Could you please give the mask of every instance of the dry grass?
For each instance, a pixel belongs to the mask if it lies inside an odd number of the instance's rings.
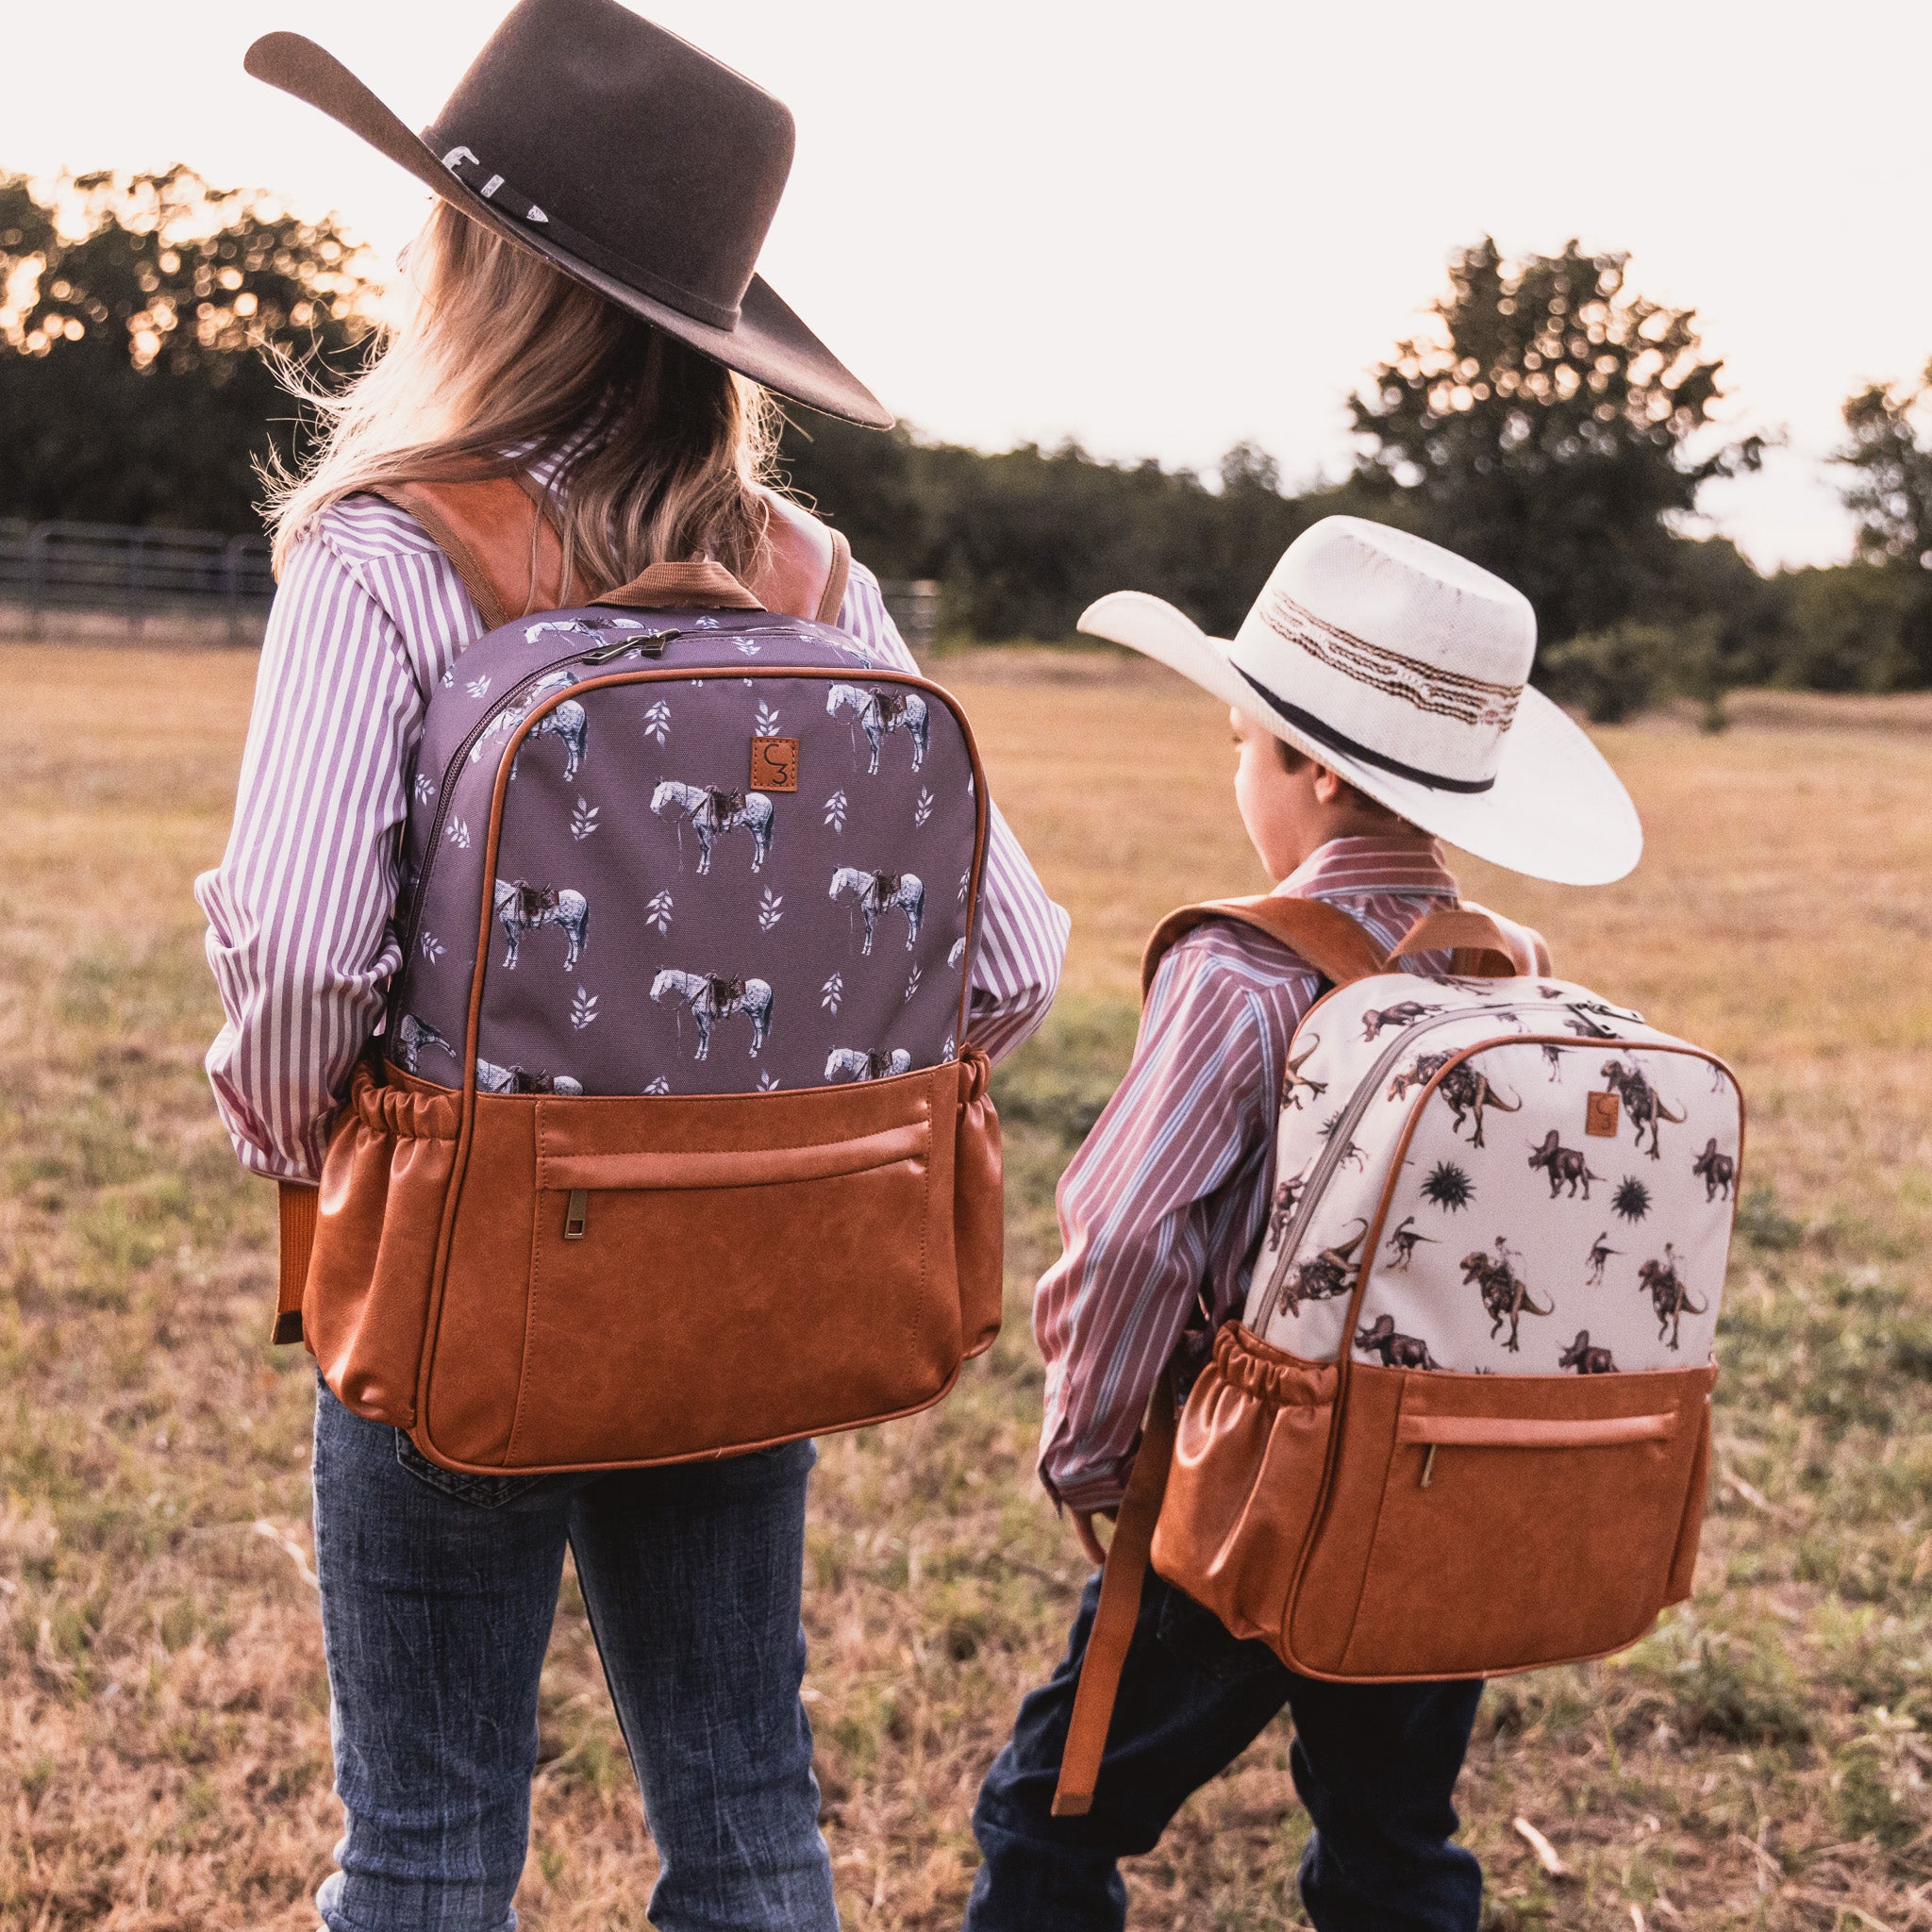
[[[1737,1256],[1720,1398],[1722,1462],[1696,1602],[1625,1659],[1495,1688],[1462,1790],[1471,1840],[1488,1864],[1496,1926],[1932,1926],[1932,1709],[1925,1590],[1932,1577],[1932,1303],[1914,1265],[1932,1228],[1932,837],[1922,707],[1740,702],[1739,727],[1713,741],[1663,719],[1609,737],[1647,812],[1652,852],[1635,882],[1593,895],[1549,891],[1471,869],[1475,892],[1544,925],[1568,968],[1733,1056],[1754,1103],[1749,1231]],[[272,1241],[268,1190],[240,1179],[212,1124],[196,1060],[215,1020],[188,880],[220,850],[248,697],[252,657],[8,647],[0,800],[0,1927],[303,1927],[336,1830],[307,1524],[307,1367],[264,1345]],[[882,1929],[952,1925],[975,1859],[966,1822],[975,1783],[1019,1697],[1058,1649],[1080,1565],[1029,1476],[1041,1384],[1024,1318],[1025,1287],[1051,1248],[1050,1184],[1131,1042],[1135,954],[1153,917],[1180,899],[1257,883],[1224,795],[1228,758],[1214,708],[1110,658],[980,653],[941,667],[973,703],[999,795],[1077,923],[1068,993],[1047,1034],[1001,1076],[1013,1180],[1009,1332],[940,1412],[827,1445],[816,1486],[807,1596],[826,1823],[849,1924]],[[546,1677],[533,1854],[519,1907],[541,1932],[642,1925],[651,1857],[578,1603],[567,1586]],[[1131,1879],[1140,1926],[1299,1924],[1291,1879],[1299,1835],[1279,1726],[1193,1803]],[[1547,1834],[1574,1877],[1551,1879],[1509,1824],[1521,1813]]]

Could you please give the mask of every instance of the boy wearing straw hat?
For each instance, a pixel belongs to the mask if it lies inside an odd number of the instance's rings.
[[[1353,916],[1386,953],[1425,914],[1458,902],[1438,839],[1529,875],[1577,885],[1611,882],[1637,863],[1641,828],[1624,787],[1581,729],[1527,684],[1536,629],[1527,600],[1495,576],[1423,539],[1351,517],[1321,521],[1290,546],[1233,641],[1210,639],[1171,605],[1136,591],[1108,595],[1083,614],[1080,628],[1163,661],[1228,704],[1237,749],[1235,803],[1277,893],[1324,900]],[[1294,1720],[1291,1774],[1314,1826],[1301,1864],[1301,1896],[1319,1932],[1476,1932],[1482,1882],[1474,1857],[1455,1843],[1453,1795],[1481,1690],[1478,1682],[1350,1685],[1304,1678],[1157,1576],[1147,1578],[1090,1811],[1057,1818],[1051,1807],[1098,1595],[1099,1576],[1090,1579],[1064,1659],[1028,1698],[983,1786],[974,1821],[985,1859],[966,1912],[966,1932],[1120,1932],[1126,1909],[1118,1859],[1151,1850],[1181,1803],[1233,1760],[1285,1705]],[[1131,1068],[1059,1184],[1062,1256],[1038,1284],[1034,1324],[1047,1368],[1040,1473],[1094,1563],[1104,1555],[1092,1523],[1120,1505],[1148,1398],[1170,1358],[1197,1365],[1216,1328],[1241,1309],[1268,1214],[1275,1124],[1293,1031],[1324,982],[1286,943],[1251,926],[1210,919],[1171,947],[1151,982]],[[1446,954],[1403,959],[1416,972],[1446,971]]]

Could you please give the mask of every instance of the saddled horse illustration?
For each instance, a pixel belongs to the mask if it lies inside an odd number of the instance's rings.
[[[700,852],[696,871],[701,875],[709,873],[714,841],[720,834],[748,829],[752,836],[751,872],[758,874],[771,850],[774,814],[773,801],[758,791],[738,792],[666,779],[656,785],[651,801],[651,811],[659,818],[675,819],[693,829]]]
[[[1527,1163],[1532,1170],[1542,1169],[1548,1173],[1552,1200],[1567,1185],[1570,1198],[1575,1198],[1580,1188],[1583,1199],[1589,1200],[1591,1182],[1602,1182],[1606,1178],[1589,1169],[1586,1155],[1581,1151],[1561,1146],[1558,1129],[1550,1128],[1541,1143],[1531,1148]]]
[[[1521,1111],[1522,1101],[1506,1102],[1485,1075],[1465,1059],[1442,1077],[1437,1091],[1452,1111],[1452,1132],[1459,1134],[1466,1118],[1474,1118],[1472,1147],[1484,1146],[1483,1124],[1485,1109],[1491,1108],[1505,1112]]]
[[[774,997],[772,986],[761,979],[726,977],[666,968],[656,973],[649,997],[658,1005],[678,1005],[691,1013],[697,1026],[698,1042],[695,1059],[707,1059],[713,1027],[721,1020],[744,1014],[753,1024],[749,1057],[756,1058],[769,1035]]]
[[[1320,1036],[1312,1036],[1298,1058],[1291,1057],[1287,1060],[1280,1103],[1283,1108],[1300,1109],[1303,1104],[1301,1095],[1306,1091],[1311,1099],[1320,1099],[1328,1090],[1328,1083],[1303,1076],[1302,1070],[1321,1048]]]
[[[1578,1374],[1597,1374],[1617,1373],[1612,1352],[1608,1347],[1591,1344],[1589,1329],[1581,1329],[1574,1341],[1559,1355],[1559,1369],[1574,1369]]]
[[[910,1070],[911,1054],[904,1048],[885,1052],[836,1047],[828,1056],[824,1078],[828,1082],[850,1081],[868,1081],[905,1074]]]
[[[1732,1197],[1736,1176],[1736,1158],[1719,1152],[1716,1140],[1713,1136],[1707,1141],[1707,1147],[1692,1164],[1692,1173],[1706,1182],[1707,1202],[1722,1197],[1728,1200]]]
[[[406,1071],[413,1074],[419,1072],[420,1057],[426,1048],[440,1048],[453,1059],[457,1059],[457,1049],[432,1025],[413,1014],[405,1012],[398,1023],[396,1031],[397,1061]]]
[[[1686,1112],[1674,1113],[1666,1108],[1641,1070],[1633,1063],[1627,1067],[1621,1059],[1613,1058],[1605,1062],[1601,1071],[1607,1087],[1621,1095],[1624,1110],[1633,1125],[1635,1143],[1641,1149],[1646,1128],[1652,1139],[1647,1152],[1652,1159],[1660,1158],[1659,1131],[1661,1124],[1680,1124],[1688,1117]]]
[[[543,736],[556,736],[565,747],[564,780],[574,779],[586,754],[587,718],[582,703],[567,698],[547,710],[530,727],[512,759],[510,776],[515,779],[523,754],[533,741]],[[575,686],[578,677],[568,669],[552,672],[535,681],[515,702],[501,708],[478,736],[471,751],[471,762],[478,762],[492,741],[513,735],[539,704],[558,691]]]
[[[575,1097],[581,1096],[584,1091],[580,1082],[570,1075],[528,1073],[519,1065],[502,1067],[479,1058],[475,1062],[475,1084],[479,1091],[503,1094],[547,1094]]]
[[[836,681],[828,690],[826,714],[834,718],[850,714],[867,740],[870,753],[868,774],[875,776],[879,772],[882,748],[888,734],[905,730],[912,746],[912,772],[920,771],[928,747],[929,718],[926,701],[919,692],[908,690],[887,690]]]
[[[1674,1351],[1680,1349],[1680,1326],[1683,1313],[1700,1315],[1707,1311],[1707,1306],[1694,1301],[1678,1274],[1674,1244],[1666,1242],[1663,1259],[1651,1258],[1643,1262],[1638,1271],[1640,1286],[1650,1294],[1659,1324],[1659,1338]]]
[[[1304,1301],[1340,1298],[1352,1293],[1360,1265],[1354,1258],[1367,1233],[1367,1223],[1357,1219],[1357,1232],[1347,1241],[1325,1248],[1286,1272],[1277,1293],[1277,1308],[1284,1313],[1297,1316]]]
[[[878,918],[887,910],[896,908],[905,914],[908,927],[907,947],[909,952],[916,944],[924,910],[924,888],[918,874],[874,872],[843,866],[834,871],[828,895],[836,902],[849,895],[856,899],[863,918],[862,956],[872,953]]]
[[[555,925],[562,930],[566,938],[565,972],[575,969],[587,941],[588,902],[581,893],[567,888],[530,885],[525,880],[497,880],[493,887],[494,918],[504,931],[508,944],[503,965],[511,971],[517,967],[522,938],[530,929]]]
[[[1438,1370],[1442,1366],[1433,1358],[1424,1340],[1396,1333],[1393,1317],[1383,1313],[1373,1325],[1357,1331],[1354,1340],[1356,1351],[1379,1355],[1385,1367],[1416,1370]]]
[[[1477,1250],[1464,1257],[1461,1264],[1465,1283],[1479,1286],[1484,1307],[1491,1321],[1491,1340],[1499,1338],[1507,1323],[1508,1333],[1505,1345],[1509,1352],[1520,1352],[1519,1325],[1522,1315],[1548,1316],[1554,1309],[1554,1303],[1538,1305],[1499,1238],[1497,1254]]]

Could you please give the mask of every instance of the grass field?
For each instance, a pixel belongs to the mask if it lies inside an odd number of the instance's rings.
[[[1754,1108],[1745,1211],[1725,1328],[1711,1512],[1695,1601],[1610,1665],[1518,1678],[1490,1691],[1461,1797],[1498,1927],[1932,1927],[1932,710],[1922,704],[1745,699],[1722,739],[1658,719],[1606,737],[1650,824],[1650,855],[1633,881],[1586,895],[1467,869],[1474,894],[1541,924],[1564,968],[1733,1058]],[[303,1927],[337,1829],[307,1515],[310,1380],[304,1357],[266,1346],[272,1259],[270,1191],[240,1177],[213,1121],[197,1059],[217,1021],[188,884],[221,849],[254,668],[250,655],[0,648],[0,1927]],[[1051,1186],[1131,1046],[1137,948],[1155,916],[1183,899],[1258,883],[1229,808],[1223,720],[1172,680],[1101,656],[985,652],[941,661],[977,719],[995,790],[1076,925],[1065,995],[1045,1033],[998,1076],[1009,1150],[1008,1330],[941,1409],[909,1424],[827,1442],[815,1486],[806,1599],[825,1820],[848,1924],[874,1929],[952,1926],[974,1865],[970,1802],[1019,1696],[1057,1655],[1082,1566],[1030,1475],[1041,1381],[1025,1323],[1028,1287],[1052,1249]],[[578,1600],[567,1583],[546,1677],[532,1856],[519,1907],[533,1928],[642,1927],[652,1857]],[[1299,1924],[1292,1874],[1301,1834],[1277,1725],[1130,1873],[1137,1927]],[[1549,1838],[1567,1875],[1548,1874],[1511,1823],[1523,1816]]]

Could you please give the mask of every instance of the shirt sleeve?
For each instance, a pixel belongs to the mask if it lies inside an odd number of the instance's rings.
[[[219,1108],[244,1168],[283,1180],[310,1183],[319,1176],[328,1125],[357,1058],[379,1022],[386,982],[400,961],[390,922],[396,898],[406,777],[426,708],[392,620],[322,533],[313,532],[297,547],[276,593],[267,627],[230,836],[220,866],[197,878],[194,894],[208,922],[206,948],[226,1018],[205,1060]]]
[[[967,1040],[998,1062],[1040,1026],[1057,992],[1071,927],[1070,915],[1050,897],[996,804],[989,799],[989,832],[982,878],[979,930],[969,1004]],[[854,563],[839,619],[840,626],[858,636],[881,661],[917,675],[920,669],[894,625],[873,573]]]
[[[1267,1142],[1276,1074],[1263,995],[1243,975],[1225,967],[1197,937],[1174,946],[1156,972],[1128,1073],[1063,1175],[1056,1197],[1064,1253],[1035,1291],[1034,1328],[1047,1369],[1040,1467],[1041,1480],[1058,1501],[1087,1511],[1119,1504],[1148,1397],[1183,1334],[1197,1291],[1208,1274],[1211,1196]]]

